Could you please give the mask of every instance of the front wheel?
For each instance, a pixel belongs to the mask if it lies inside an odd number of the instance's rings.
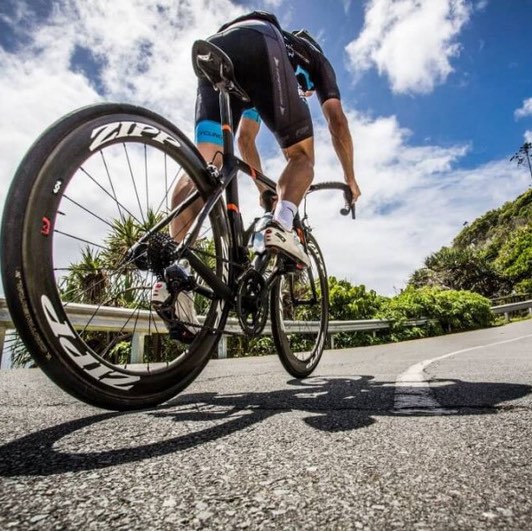
[[[172,193],[178,180],[186,173],[191,180],[190,192],[198,202],[207,198],[214,187],[205,163],[195,148],[179,130],[162,117],[145,109],[128,105],[104,104],[83,109],[65,117],[45,132],[29,151],[18,170],[6,202],[2,227],[2,271],[7,301],[13,321],[32,356],[52,380],[72,395],[96,406],[120,410],[150,407],[171,398],[192,381],[205,365],[216,346],[228,312],[226,301],[204,289],[201,294],[191,291],[182,294],[195,313],[189,324],[196,333],[192,342],[182,343],[169,338],[165,325],[151,306],[152,288],[159,278],[142,256],[132,257],[130,251],[139,239],[160,227],[148,241],[158,243],[162,254],[172,241],[166,220],[173,207]],[[204,223],[190,251],[223,283],[227,283],[230,245],[224,209],[218,203]],[[199,286],[203,280],[197,276],[194,281]]]
[[[329,307],[327,274],[322,254],[316,241],[312,235],[307,234],[308,253],[311,264],[306,270],[288,273],[280,277],[273,286],[271,297],[271,319],[273,339],[280,359],[286,370],[292,375],[298,378],[308,377],[318,364],[323,352],[327,335]]]

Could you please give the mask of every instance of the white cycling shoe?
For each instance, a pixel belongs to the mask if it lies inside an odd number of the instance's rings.
[[[281,252],[287,255],[298,263],[306,267],[310,267],[310,259],[305,250],[297,234],[293,231],[287,231],[279,224],[275,222],[271,222],[266,228],[264,234],[265,245],[267,249],[273,249]]]

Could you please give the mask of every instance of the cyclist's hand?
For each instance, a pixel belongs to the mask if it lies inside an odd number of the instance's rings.
[[[351,191],[352,195],[352,204],[354,204],[360,196],[361,192],[358,185],[355,181],[351,181],[347,183]]]

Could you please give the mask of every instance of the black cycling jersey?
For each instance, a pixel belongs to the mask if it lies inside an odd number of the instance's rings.
[[[333,67],[319,50],[303,39],[281,30],[274,16],[266,13],[255,12],[227,23],[214,35],[207,40],[220,47],[233,61],[236,80],[249,96],[252,102],[246,104],[231,96],[231,104],[235,129],[245,108],[255,107],[263,120],[276,137],[281,147],[285,148],[313,135],[312,122],[308,106],[299,94],[298,83],[305,90],[315,90],[321,103],[330,98],[340,98]],[[196,141],[222,144],[218,97],[217,93],[208,81],[200,79],[196,107]]]
[[[315,90],[321,105],[327,100],[333,98],[340,99],[340,92],[336,82],[336,76],[333,68],[327,58],[314,46],[306,40],[295,35],[289,32],[283,31],[283,36],[289,59],[294,71],[299,84],[305,92]]]

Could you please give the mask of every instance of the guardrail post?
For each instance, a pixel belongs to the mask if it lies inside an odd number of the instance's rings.
[[[131,358],[130,363],[134,364],[135,363],[143,363],[144,351],[145,338],[145,334],[139,333],[134,333],[132,338],[131,349]]]
[[[334,350],[335,348],[335,334],[330,334],[330,346],[331,350]]]
[[[218,359],[226,359],[227,357],[227,337],[226,335],[222,335],[219,341],[218,346],[218,350],[217,355]]]
[[[2,326],[0,326],[0,368],[2,364],[2,358],[4,346],[5,336],[6,332],[6,328]]]

